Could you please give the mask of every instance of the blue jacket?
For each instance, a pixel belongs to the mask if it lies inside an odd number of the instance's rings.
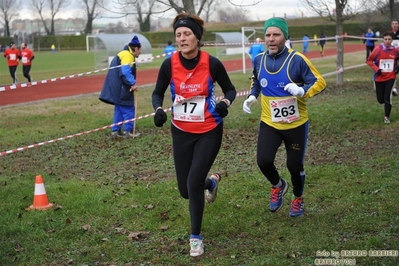
[[[257,43],[253,44],[250,48],[250,49],[248,53],[251,55],[252,61],[252,63],[254,63],[255,57],[260,53],[264,52],[264,45],[261,43]]]
[[[175,50],[175,47],[171,45],[167,45],[164,50],[164,53],[169,55],[166,56],[166,58],[170,58]],[[170,53],[172,54],[167,54]]]
[[[303,47],[306,48],[309,46],[309,37],[308,36],[304,36],[303,39]]]
[[[136,84],[136,66],[135,57],[130,47],[126,45],[123,50],[118,53],[113,59],[110,64],[110,68],[106,76],[99,99],[104,102],[110,104],[116,105],[133,106],[134,104],[134,96],[133,92],[130,92],[130,87]]]
[[[374,44],[375,40],[370,39],[366,39],[365,41],[366,46],[374,47]],[[364,35],[365,37],[366,38],[374,38],[375,36],[373,32],[369,33],[368,32]]]

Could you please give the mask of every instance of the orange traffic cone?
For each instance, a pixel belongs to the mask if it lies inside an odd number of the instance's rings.
[[[37,174],[36,179],[35,185],[34,196],[33,205],[29,206],[26,210],[36,209],[41,210],[45,210],[50,208],[53,207],[53,203],[49,203],[44,186],[42,176]]]

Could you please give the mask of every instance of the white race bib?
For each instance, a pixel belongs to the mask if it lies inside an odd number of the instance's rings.
[[[399,40],[394,40],[393,39],[392,44],[394,47],[398,47],[399,45]]]
[[[174,117],[175,120],[183,121],[188,122],[203,122],[205,119],[205,96],[197,96],[190,98],[185,98],[179,95],[176,95],[173,105]]]
[[[9,60],[16,60],[16,55],[14,54],[10,54],[9,58],[11,59]]]
[[[379,67],[382,71],[383,72],[392,72],[394,68],[394,59],[380,59],[379,62]]]
[[[28,61],[27,57],[22,57],[22,63],[24,63],[24,64],[28,62]]]
[[[271,100],[269,101],[270,109],[272,120],[272,122],[285,123],[291,123],[299,119],[300,117],[298,106],[297,99],[296,97],[290,97],[292,98],[288,98],[280,100]]]

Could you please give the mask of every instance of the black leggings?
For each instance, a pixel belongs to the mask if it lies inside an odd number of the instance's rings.
[[[171,128],[173,144],[173,156],[179,192],[182,197],[189,200],[189,208],[191,223],[191,234],[198,235],[201,231],[202,222],[204,207],[204,190],[211,188],[212,182],[207,176],[216,158],[221,146],[223,133],[223,121],[215,128],[207,133],[199,134],[188,133],[180,130],[172,124]]]
[[[296,197],[302,196],[303,192],[305,178],[304,167],[304,157],[306,150],[306,146],[308,134],[308,122],[296,128],[287,130],[278,130],[268,125],[261,121],[259,128],[259,132],[257,148],[257,163],[262,173],[269,181],[273,185],[277,185],[280,179],[280,177],[274,163],[277,151],[283,141],[284,143],[287,155],[286,164],[291,176],[291,181],[293,185],[293,192]]]
[[[16,84],[17,82],[16,72],[17,70],[17,66],[9,66],[9,71],[11,76],[13,80],[13,83]]]
[[[374,48],[374,46],[366,46],[366,61],[367,61],[369,56],[373,50]]]
[[[27,66],[23,66],[23,73],[24,77],[28,79],[28,82],[31,82],[31,78],[30,73],[29,75],[31,69],[31,65],[25,65]]]
[[[391,110],[392,106],[392,92],[395,81],[394,79],[393,79],[382,82],[375,82],[376,95],[378,103],[383,104],[384,104],[384,112],[386,117],[389,117],[390,115]]]

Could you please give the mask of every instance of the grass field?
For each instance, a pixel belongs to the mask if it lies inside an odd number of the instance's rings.
[[[169,127],[156,128],[151,117],[137,120],[137,130],[143,135],[138,139],[113,141],[109,139],[110,130],[102,130],[0,157],[0,265],[278,265],[315,265],[323,259],[344,259],[353,265],[398,265],[398,256],[374,256],[374,251],[392,250],[394,255],[399,251],[398,173],[399,169],[398,131],[399,125],[398,98],[394,98],[390,125],[383,124],[383,107],[376,102],[371,80],[372,71],[366,66],[345,72],[345,86],[335,86],[335,76],[327,77],[328,88],[315,98],[309,99],[310,131],[305,165],[307,176],[305,191],[305,217],[294,219],[288,216],[290,192],[285,197],[286,203],[279,213],[269,213],[268,208],[270,187],[256,165],[256,143],[260,109],[259,103],[252,106],[253,115],[242,113],[243,97],[238,97],[231,107],[225,121],[223,144],[212,170],[223,175],[217,201],[204,209],[203,233],[206,252],[201,258],[190,258],[188,254],[189,221],[187,201],[180,198],[177,190],[171,154],[171,139]],[[12,149],[102,127],[111,123],[112,107],[100,102],[97,94],[47,101],[0,108],[0,151]],[[32,203],[36,175],[42,175],[49,201],[57,207],[46,211],[25,211]],[[138,116],[151,113],[151,87],[140,90]],[[312,60],[323,74],[335,69],[335,57]],[[239,91],[248,91],[248,74],[232,73],[230,76]],[[285,153],[281,147],[275,163],[283,175],[289,180],[284,158]],[[364,63],[364,51],[345,57],[346,66]]]

